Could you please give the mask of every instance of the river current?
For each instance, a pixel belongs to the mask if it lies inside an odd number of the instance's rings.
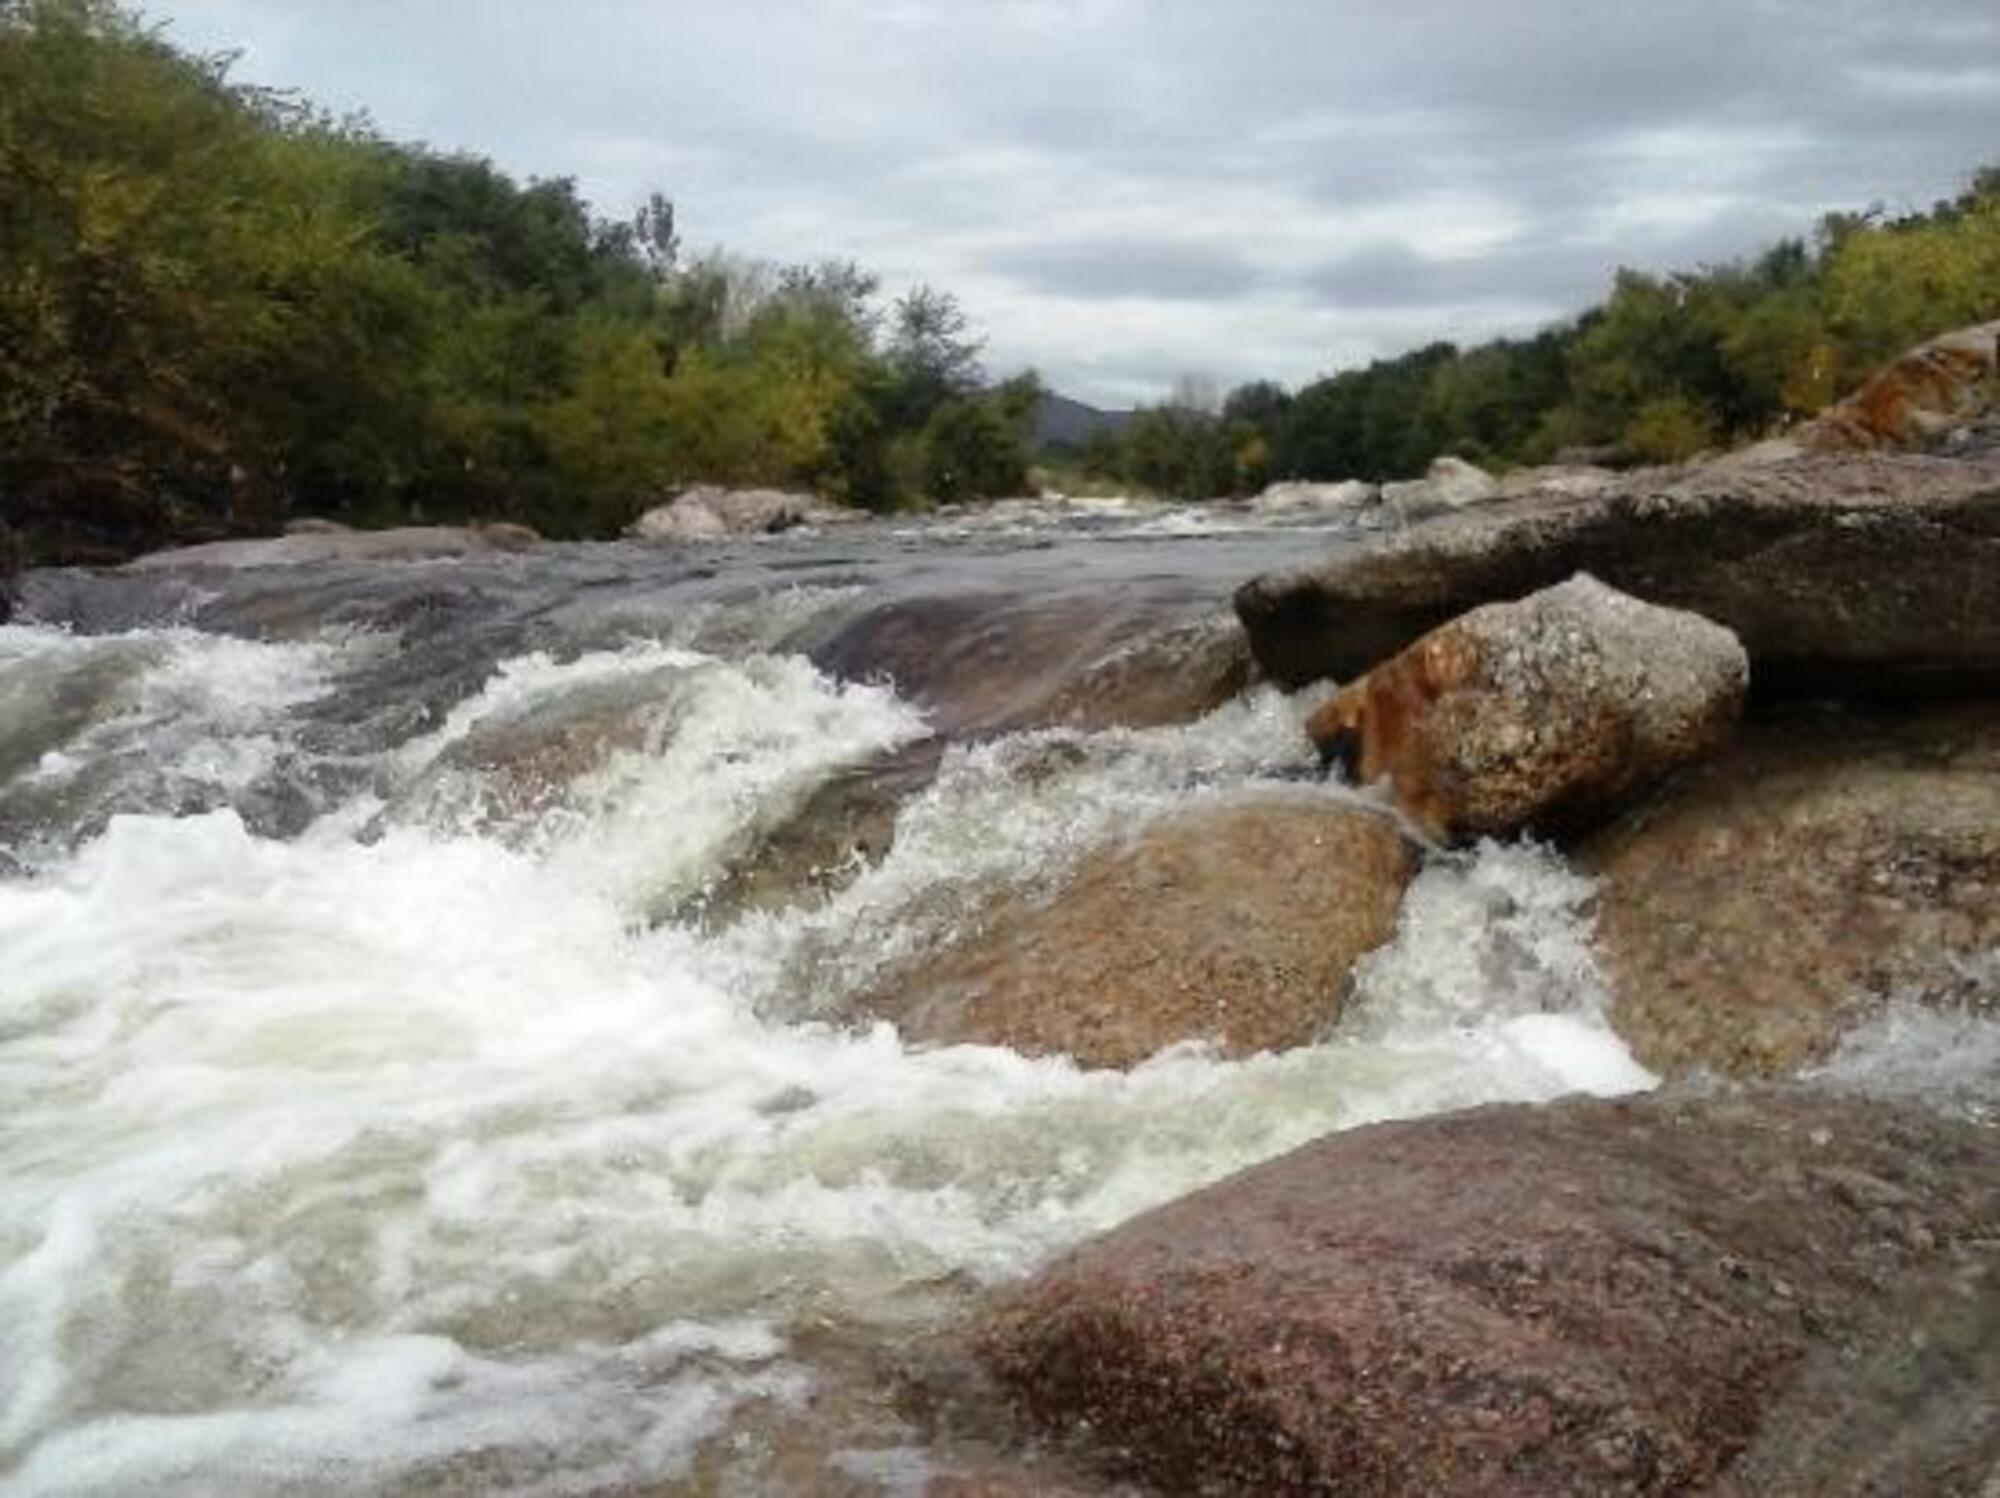
[[[1182,712],[1177,688],[1227,674],[1228,590],[1251,573],[1343,542],[1338,532],[1292,529],[1173,535],[1140,523],[864,531],[686,551],[574,546],[482,560],[34,574],[0,651],[0,1484],[19,1494],[916,1490],[957,1458],[898,1395],[896,1369],[951,1331],[982,1290],[1141,1210],[1335,1128],[1478,1103],[1650,1085],[1605,1025],[1589,940],[1590,885],[1543,849],[1509,845],[1431,861],[1341,1024],[1312,1048],[1232,1062],[1186,1046],[1121,1075],[979,1046],[917,1047],[841,1008],[883,965],[944,942],[987,901],[1049,890],[1077,857],[1166,813],[1279,781],[1328,798],[1300,723],[1311,702],[1255,686]],[[905,765],[877,836],[785,898],[722,897],[787,829],[887,763]]]

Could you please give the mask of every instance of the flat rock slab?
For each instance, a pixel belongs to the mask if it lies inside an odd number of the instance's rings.
[[[1690,770],[1581,845],[1580,860],[1601,878],[1596,936],[1599,955],[1615,996],[1612,1020],[1643,1065],[1669,1075],[1703,1068],[1731,1075],[1780,1075],[1822,1058],[1846,1032],[1891,998],[1952,1007],[2000,1001],[2000,784],[2000,703],[1965,703],[1890,713],[1795,709],[1772,721],[1755,723],[1714,759]]]
[[[274,538],[220,541],[150,553],[126,564],[125,571],[142,572],[194,567],[235,569],[328,563],[388,563],[445,560],[520,552],[534,548],[541,540],[530,528],[511,524],[465,526],[420,526],[364,531],[310,529]]]
[[[1911,455],[1859,454],[1638,474],[1595,496],[1502,499],[1349,547],[1310,567],[1257,577],[1237,591],[1236,606],[1261,669],[1284,686],[1357,677],[1449,619],[1485,603],[1519,598],[1583,571],[1636,598],[1697,613],[1734,631],[1748,651],[1757,694],[1868,693],[1890,696],[2000,691],[2000,464]]]
[[[1768,1412],[1815,1379],[1866,1351],[1883,1299],[2000,1234],[2000,1133],[1917,1109],[1802,1089],[1501,1107],[1343,1132],[1147,1214],[1084,1246],[990,1304],[975,1341],[1021,1416],[1171,1492],[1522,1495],[1687,1492],[1715,1482],[1758,1438]],[[1991,1285],[1975,1294],[1991,1323]]]

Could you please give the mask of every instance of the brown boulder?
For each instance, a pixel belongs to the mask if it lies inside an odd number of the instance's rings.
[[[2000,464],[1898,454],[1855,454],[1634,474],[1596,496],[1506,498],[1343,548],[1313,567],[1257,577],[1237,591],[1236,606],[1259,666],[1282,686],[1355,678],[1446,621],[1485,603],[1520,597],[1584,571],[1637,598],[1699,614],[1734,631],[1748,652],[1759,696],[1869,693],[1897,696],[2000,692]]]
[[[1823,451],[1917,447],[1934,442],[1958,425],[2000,406],[2000,319],[1947,333],[1910,350],[1868,380],[1861,388],[1794,432],[1794,438],[1807,449]]]
[[[1726,737],[1742,707],[1748,664],[1730,632],[1690,614],[1644,604],[1583,575],[1519,601],[1478,608],[1426,636],[1337,695],[1309,718],[1307,730],[1326,757],[1340,760],[1359,784],[1388,778],[1397,803],[1433,837],[1449,840],[1580,825],[1640,783],[1713,749]]]
[[[1675,1493],[1711,1484],[1756,1439],[1766,1412],[1795,1388],[1813,1356],[1865,1350],[1880,1297],[1954,1253],[2000,1234],[2000,1133],[1911,1108],[1825,1093],[1775,1091],[1498,1107],[1340,1133],[1152,1212],[1076,1250],[989,1307],[975,1341],[1018,1410],[1036,1428],[1074,1434],[1105,1463],[1177,1492],[1408,1494]]]
[[[1780,1074],[1825,1055],[1844,1032],[1890,996],[1946,1004],[1977,1000],[1980,991],[1971,962],[2000,943],[2000,706],[1979,703],[1898,715],[1804,712],[1747,729],[1739,742],[1588,842],[1580,856],[1602,878],[1597,934],[1600,958],[1615,994],[1613,1022],[1644,1065],[1669,1073],[1701,1067],[1732,1074]]]
[[[1320,791],[1303,788],[1243,795],[1151,825],[1129,843],[1088,855],[1049,901],[999,907],[968,940],[896,973],[859,1007],[869,1015],[893,1020],[911,1040],[1005,1045],[1028,1054],[1068,1054],[1087,1067],[1128,1067],[1175,1043],[1202,1038],[1237,1056],[1310,1043],[1335,1019],[1348,993],[1354,961],[1392,936],[1401,891],[1414,872],[1413,852],[1389,821]]]

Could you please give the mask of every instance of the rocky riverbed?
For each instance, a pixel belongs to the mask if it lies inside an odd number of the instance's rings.
[[[2000,855],[1991,587],[2000,466],[1984,456],[1774,454],[1679,472],[1397,493],[1390,508],[1351,491],[1191,513],[1130,504],[1034,505],[933,520],[561,546],[507,533],[309,534],[20,578],[0,651],[0,1307],[0,1483],[25,1492],[1781,1492],[1985,1494],[2000,1477]]]

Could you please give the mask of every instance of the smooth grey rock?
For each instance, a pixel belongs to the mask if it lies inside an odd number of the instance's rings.
[[[1499,501],[1336,550],[1318,564],[1257,577],[1237,591],[1236,606],[1262,670],[1284,686],[1354,678],[1446,621],[1482,604],[1521,597],[1584,570],[1636,598],[1698,613],[1733,630],[1749,653],[1759,695],[1992,693],[2000,690],[2000,463],[1890,453],[1806,457],[1744,470],[1723,466],[1637,474],[1597,496],[1565,500],[1535,496]]]

